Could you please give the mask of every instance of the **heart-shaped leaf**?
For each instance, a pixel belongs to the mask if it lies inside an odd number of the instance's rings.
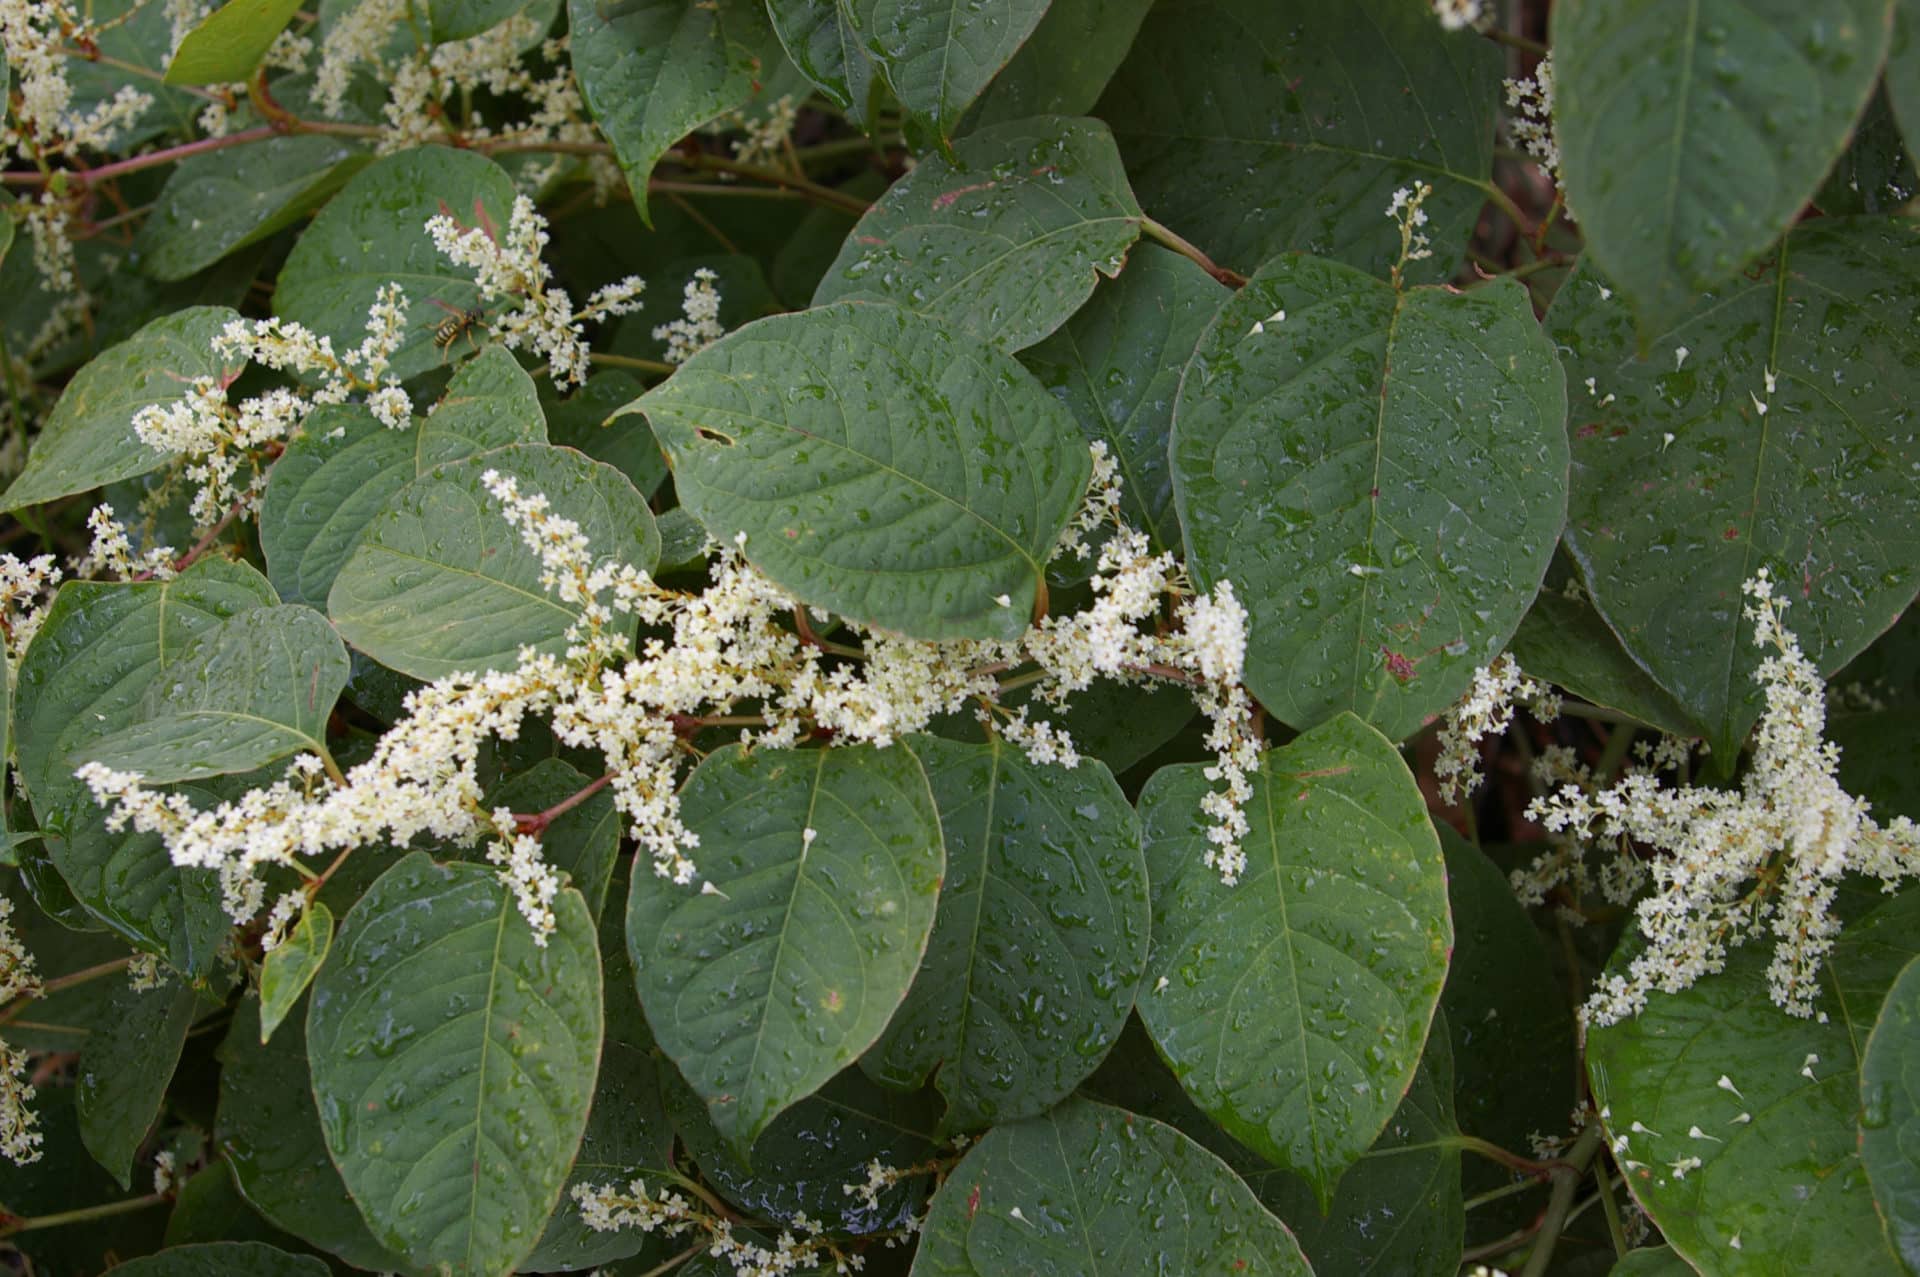
[[[837,0],[838,9],[896,97],[925,132],[938,139],[952,138],[968,106],[1008,62],[1043,17],[1048,0]]]

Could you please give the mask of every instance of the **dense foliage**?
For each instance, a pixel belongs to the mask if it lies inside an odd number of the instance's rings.
[[[0,0],[8,72],[0,197],[0,355],[10,416],[0,472],[0,1240],[25,1272],[183,1277],[381,1272],[1088,1274],[1920,1273],[1920,620],[1920,0],[322,0]]]

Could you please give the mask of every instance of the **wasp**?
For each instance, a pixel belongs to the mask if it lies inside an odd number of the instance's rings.
[[[486,308],[476,305],[460,310],[439,299],[432,299],[435,305],[448,312],[446,317],[437,322],[432,330],[434,343],[441,353],[441,364],[445,363],[448,354],[456,343],[464,338],[477,344],[473,337],[474,330],[481,325],[486,318]]]

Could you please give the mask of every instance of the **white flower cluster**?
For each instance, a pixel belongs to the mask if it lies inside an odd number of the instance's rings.
[[[1480,29],[1491,20],[1491,16],[1486,10],[1485,0],[1431,0],[1432,6],[1442,28],[1449,31]]]
[[[229,512],[255,509],[263,490],[269,461],[317,404],[345,402],[355,391],[365,392],[367,406],[387,427],[404,428],[411,422],[412,403],[388,371],[392,355],[405,338],[407,303],[397,283],[380,288],[366,320],[366,337],[356,350],[336,356],[330,339],[283,319],[229,321],[212,345],[219,357],[317,377],[317,387],[306,394],[277,386],[232,406],[226,392],[241,373],[237,366],[216,377],[198,376],[180,399],[142,407],[131,420],[135,434],[147,446],[185,461],[184,474],[199,485],[189,510],[200,527],[211,527]]]
[[[1772,1000],[1795,1015],[1812,1015],[1819,969],[1840,928],[1830,911],[1842,874],[1851,872],[1879,879],[1888,887],[1920,873],[1920,828],[1903,816],[1882,827],[1871,819],[1867,802],[1846,793],[1836,779],[1839,749],[1823,739],[1827,708],[1822,679],[1779,618],[1785,602],[1774,597],[1772,580],[1764,570],[1745,585],[1756,642],[1770,652],[1755,671],[1766,697],[1750,765],[1738,790],[1660,786],[1651,772],[1635,772],[1596,794],[1571,786],[1531,805],[1528,815],[1554,832],[1657,852],[1646,864],[1656,890],[1637,904],[1634,914],[1646,945],[1623,974],[1606,977],[1584,1010],[1590,1023],[1611,1024],[1638,1013],[1651,990],[1680,991],[1724,966],[1729,947],[1770,932],[1776,941],[1768,974]]]
[[[82,18],[63,0],[0,0],[0,45],[4,45],[16,95],[9,122],[0,126],[0,147],[13,150],[26,159],[44,161],[62,153],[85,149],[110,150],[118,132],[136,122],[153,102],[153,96],[126,85],[82,115],[72,108],[73,89],[66,70],[67,46],[91,47],[100,33],[91,21]]]
[[[4,636],[5,657],[11,667],[16,666],[44,617],[45,610],[63,576],[53,555],[41,555],[25,562],[10,554],[0,554],[0,635]]]
[[[1509,119],[1509,129],[1515,143],[1535,158],[1547,176],[1558,184],[1560,157],[1553,129],[1554,89],[1552,58],[1549,54],[1540,61],[1531,77],[1505,80],[1507,103],[1514,113]]]
[[[1541,723],[1557,718],[1561,700],[1549,685],[1526,676],[1511,655],[1503,654],[1489,666],[1476,668],[1468,692],[1444,714],[1438,734],[1439,752],[1433,768],[1443,803],[1460,803],[1479,786],[1480,741],[1504,733],[1511,723],[1516,702],[1524,704]]]
[[[862,1255],[844,1252],[824,1235],[824,1230],[802,1213],[794,1215],[794,1227],[801,1231],[783,1230],[771,1248],[734,1236],[732,1222],[674,1190],[655,1195],[643,1180],[635,1179],[623,1190],[616,1185],[577,1184],[571,1192],[585,1224],[598,1232],[629,1228],[671,1237],[697,1230],[706,1232],[710,1243],[706,1253],[729,1264],[737,1277],[778,1277],[793,1272],[817,1269],[830,1260],[836,1273],[857,1272],[865,1265]]]
[[[43,1136],[38,1128],[38,1115],[28,1107],[37,1092],[28,1079],[29,1060],[26,1053],[0,1040],[0,1154],[20,1166],[39,1160]],[[34,961],[11,927],[12,901],[0,896],[0,1007],[20,997],[38,995],[42,989]]]
[[[77,578],[93,578],[109,573],[124,580],[136,577],[168,579],[174,575],[175,550],[165,545],[154,545],[135,557],[127,529],[117,518],[113,505],[102,503],[90,512],[87,523],[91,536],[90,550],[72,566]]]
[[[446,212],[429,218],[425,225],[437,248],[456,264],[473,270],[482,300],[490,306],[507,297],[517,302],[486,321],[488,332],[510,349],[527,348],[546,358],[553,383],[562,389],[586,381],[590,354],[584,336],[584,323],[637,311],[644,282],[634,275],[598,290],[577,315],[570,295],[551,284],[551,273],[540,254],[549,240],[546,222],[529,197],[517,196],[503,244],[483,209],[476,209],[479,224],[468,227]]]
[[[740,129],[743,136],[734,143],[734,157],[742,163],[761,163],[778,159],[788,140],[797,118],[798,104],[790,93],[766,104],[764,115],[757,120],[749,117],[745,111],[734,111],[722,119]]]
[[[1398,224],[1401,240],[1400,258],[1393,269],[1393,276],[1397,286],[1401,270],[1407,263],[1432,257],[1430,238],[1423,228],[1428,224],[1429,219],[1423,208],[1424,201],[1434,193],[1431,184],[1423,181],[1410,186],[1399,188],[1393,193],[1386,216]]]
[[[1056,706],[1100,675],[1132,683],[1158,678],[1187,683],[1214,724],[1210,739],[1219,756],[1208,775],[1225,786],[1205,800],[1216,825],[1206,861],[1233,882],[1243,866],[1244,804],[1257,751],[1246,694],[1237,686],[1245,645],[1245,614],[1225,582],[1209,596],[1182,596],[1170,555],[1149,556],[1145,537],[1122,526],[1108,542],[1092,585],[1099,600],[1086,614],[1043,621],[1014,642],[919,642],[851,626],[863,649],[825,645],[779,620],[803,615],[794,600],[746,563],[737,546],[717,551],[708,588],[696,595],[667,591],[631,565],[596,561],[579,526],[507,476],[489,471],[483,482],[542,562],[544,587],[581,610],[561,659],[527,650],[512,671],[448,676],[409,695],[404,717],[380,739],[368,761],[329,781],[320,759],[300,759],[287,779],[200,813],[183,796],[146,789],[138,776],[90,764],[77,773],[110,813],[110,825],[161,834],[175,864],[218,870],[228,912],[237,922],[253,918],[265,903],[264,871],[373,842],[401,846],[420,834],[466,842],[492,835],[489,858],[502,867],[541,943],[553,924],[550,902],[559,884],[540,856],[537,834],[507,812],[484,808],[476,766],[486,739],[515,739],[527,715],[546,714],[559,742],[603,754],[611,795],[658,873],[684,885],[694,882],[697,836],[679,820],[678,781],[692,731],[723,721],[748,725],[741,738],[753,745],[789,746],[818,731],[835,742],[885,745],[973,702],[1040,761],[1079,761],[1064,733],[999,704],[998,673],[1032,661],[1036,697]],[[1170,593],[1179,597],[1170,634],[1141,633],[1139,627]],[[612,624],[617,614],[634,616],[653,634],[635,652]],[[1117,493],[1105,488],[1089,498],[1100,509],[1117,504]],[[275,908],[276,936],[298,910]],[[760,711],[741,720],[728,717],[743,703]]]
[[[717,274],[709,268],[703,267],[697,269],[684,287],[682,304],[683,316],[652,329],[652,338],[669,343],[664,358],[669,363],[678,365],[685,362],[709,344],[725,335],[725,329],[718,321],[721,298],[716,286]]]

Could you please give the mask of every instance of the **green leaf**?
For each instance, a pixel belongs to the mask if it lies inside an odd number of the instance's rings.
[[[1501,280],[1463,292],[1426,286],[1401,292],[1352,268],[1312,258],[1283,257],[1265,266],[1219,315],[1187,368],[1177,400],[1172,448],[1174,491],[1195,580],[1204,588],[1229,579],[1249,612],[1246,684],[1268,709],[1290,724],[1306,727],[1351,709],[1397,740],[1449,705],[1506,644],[1538,590],[1564,521],[1568,458],[1562,373],[1522,286]]]
[[[1572,384],[1594,387],[1573,395],[1574,470],[1566,539],[1598,609],[1634,659],[1705,728],[1714,753],[1732,758],[1758,715],[1763,699],[1751,676],[1762,656],[1742,615],[1741,584],[1766,566],[1792,605],[1785,620],[1824,675],[1838,670],[1892,623],[1920,589],[1919,441],[1908,427],[1917,385],[1911,331],[1886,319],[1887,312],[1920,304],[1920,225],[1895,219],[1820,219],[1792,232],[1767,267],[1699,300],[1641,360],[1632,315],[1582,266],[1561,290],[1547,319]]]
[[[496,228],[506,228],[514,198],[513,182],[501,168],[473,151],[425,145],[382,158],[356,173],[299,237],[279,275],[273,303],[275,316],[301,323],[342,350],[353,350],[364,339],[368,308],[388,283],[399,283],[411,308],[408,332],[391,359],[390,375],[405,379],[444,363],[448,353],[437,345],[433,332],[447,315],[435,301],[457,314],[482,304],[471,270],[453,263],[435,247],[424,227],[429,218],[444,211],[469,227],[479,222],[481,210]]]
[[[1083,1081],[1118,1035],[1132,1005],[1148,950],[1147,872],[1136,817],[1112,774],[1096,760],[1072,769],[1030,763],[1019,749],[998,740],[973,746],[921,735],[912,744],[928,773],[948,853],[935,928],[911,990],[862,1066],[888,1086],[918,1087],[933,1075],[948,1105],[942,1130],[965,1131],[1042,1113]]]
[[[709,4],[689,4],[682,0],[626,0],[614,6],[595,0],[568,0],[572,66],[588,109],[613,148],[643,220],[652,225],[648,212],[648,179],[661,156],[688,132],[754,96],[758,73],[776,45],[763,6],[756,0],[716,0]]]
[[[698,838],[699,890],[639,869],[633,876],[626,928],[640,999],[659,1045],[708,1106],[713,1124],[736,1155],[746,1161],[756,1138],[783,1110],[818,1088],[872,1045],[906,995],[927,944],[944,862],[939,820],[922,766],[905,746],[804,751],[726,747],[706,757],[681,791],[681,820]]]
[[[521,493],[547,495],[556,513],[578,521],[596,557],[612,557],[649,570],[658,554],[658,535],[643,499],[618,471],[564,449],[528,443],[437,466],[401,489],[365,528],[331,587],[327,608],[343,639],[388,667],[428,681],[456,672],[515,668],[523,646],[558,654],[579,610],[541,587],[542,564],[482,482],[492,469],[519,479]]]
[[[1638,1017],[1588,1032],[1588,1072],[1611,1137],[1627,1139],[1620,1157],[1635,1197],[1680,1257],[1704,1271],[1759,1271],[1723,1265],[1733,1239],[1768,1272],[1823,1268],[1840,1252],[1850,1274],[1891,1277],[1902,1271],[1884,1242],[1858,1149],[1860,1096],[1857,1051],[1901,967],[1920,949],[1920,894],[1908,891],[1846,926],[1832,951],[1815,1009],[1826,1020],[1792,1017],[1770,1001],[1767,974],[1774,942],[1770,932],[1732,951],[1722,972],[1702,977],[1683,994],[1652,992]],[[1677,1176],[1674,1163],[1697,1157],[1703,1164]]]
[[[651,497],[667,478],[667,464],[659,446],[643,419],[630,417],[617,422],[610,420],[620,409],[644,392],[644,384],[627,372],[616,370],[595,374],[569,398],[546,403],[549,439],[556,445],[570,447],[623,472],[643,496]]]
[[[1056,333],[1021,354],[1021,361],[1071,412],[1088,438],[1104,440],[1118,464],[1122,485],[1122,512],[1133,526],[1149,533],[1158,552],[1182,548],[1169,459],[1175,400],[1182,373],[1206,328],[1230,293],[1190,260],[1151,245],[1135,249],[1119,276],[1096,287],[1091,299]]]
[[[1263,756],[1248,804],[1247,869],[1231,886],[1203,862],[1210,824],[1200,800],[1213,787],[1200,763],[1163,768],[1148,783],[1140,798],[1153,896],[1154,935],[1140,1012],[1155,1042],[1195,1101],[1236,1140],[1309,1180],[1324,1207],[1342,1173],[1374,1142],[1412,1080],[1446,974],[1452,939],[1443,858],[1417,785],[1391,743],[1368,726],[1346,714]]]
[[[142,270],[158,279],[172,281],[186,279],[230,254],[300,221],[329,199],[372,158],[357,144],[324,134],[272,137],[254,144],[190,157],[176,166],[135,239]],[[208,22],[255,0],[229,0]]]
[[[1038,25],[982,95],[969,122],[977,127],[1046,114],[1088,114],[1124,60],[1151,6],[1151,0],[1051,0]]]
[[[41,1086],[31,1106],[39,1118],[43,1141],[41,1159],[23,1167],[0,1158],[0,1201],[11,1216],[28,1217],[74,1210],[76,1202],[91,1204],[125,1203],[125,1215],[88,1218],[63,1227],[25,1230],[9,1242],[34,1262],[37,1271],[49,1273],[102,1273],[119,1262],[123,1254],[143,1252],[160,1244],[164,1228],[164,1212],[129,1204],[147,1195],[148,1183],[127,1195],[89,1156],[79,1136],[72,1086]]]
[[[226,0],[193,27],[180,42],[165,70],[165,83],[172,85],[225,84],[247,80],[300,6],[297,0]]]
[[[1920,1040],[1920,959],[1907,963],[1886,995],[1861,1059],[1860,1153],[1890,1243],[1910,1271],[1920,1270],[1920,1138]]]
[[[388,870],[348,913],[333,956],[314,982],[307,1023],[309,1058],[328,1148],[377,1239],[417,1264],[488,1273],[508,1273],[531,1250],[556,1202],[586,1124],[602,1040],[601,978],[592,920],[579,893],[563,888],[553,900],[557,929],[538,946],[503,877],[493,868],[467,864],[437,865],[423,853],[411,853]]]
[[[1916,173],[1913,154],[1901,136],[1891,110],[1885,83],[1871,97],[1848,145],[1814,197],[1815,204],[1829,216],[1893,213],[1920,192],[1920,174]]]
[[[242,1198],[226,1162],[214,1159],[180,1185],[167,1220],[164,1242],[167,1247],[223,1242],[256,1242],[294,1253],[304,1253],[309,1249],[304,1243],[272,1225]]]
[[[1489,189],[1503,59],[1500,50],[1471,31],[1441,32],[1428,6],[1406,0],[1353,0],[1339,4],[1277,4],[1269,0],[1198,0],[1156,6],[1095,113],[1112,125],[1143,207],[1224,264],[1250,268],[1288,250],[1330,257],[1383,277],[1399,256],[1399,234],[1385,214],[1394,190],[1425,181],[1436,189],[1425,205],[1435,256],[1410,265],[1410,277],[1435,282],[1452,277]]]
[[[15,219],[11,211],[10,200],[0,200],[0,262],[4,262],[8,250],[13,242],[15,231]]]
[[[1040,1117],[994,1128],[972,1147],[934,1195],[912,1277],[1017,1277],[1040,1272],[1126,1277],[1145,1272],[1245,1276],[1311,1273],[1293,1238],[1219,1159],[1168,1124],[1077,1097]]]
[[[767,5],[772,26],[790,60],[833,104],[843,110],[858,124],[863,118],[872,86],[874,67],[855,32],[843,7],[834,0],[768,0]]]
[[[1920,0],[1894,0],[1894,17],[1885,75],[1887,97],[1904,135],[1911,145],[1920,139]]]
[[[1786,0],[1697,0],[1680,9],[1632,0],[1587,0],[1553,11],[1554,129],[1565,191],[1594,261],[1631,301],[1652,343],[1666,344],[1660,331],[1699,305],[1699,295],[1727,283],[1792,224],[1842,150],[1874,86],[1889,39],[1891,0],[1842,0],[1814,7]]]
[[[1508,649],[1526,672],[1590,702],[1623,712],[1662,731],[1687,739],[1705,732],[1670,694],[1635,662],[1582,590],[1576,598],[1549,585],[1538,594],[1512,639]]]
[[[86,759],[141,776],[156,785],[249,771],[301,752],[324,757],[326,723],[350,670],[346,650],[323,616],[306,607],[282,606],[247,611],[222,622],[193,639],[149,686],[129,726],[93,742],[85,751]]]
[[[681,502],[724,544],[746,533],[745,553],[755,566],[804,601],[858,621],[922,638],[1014,638],[1025,629],[1041,590],[1043,566],[1086,487],[1092,466],[1072,420],[1010,356],[893,306],[844,303],[751,323],[692,357],[674,376],[628,407],[645,413],[668,454]]]
[[[839,11],[895,96],[922,129],[941,140],[952,137],[968,107],[1012,57],[1040,21],[1049,0],[838,0]]]
[[[591,915],[598,921],[608,898],[608,887],[618,857],[623,825],[610,793],[602,790],[555,818],[541,835],[544,860],[570,876],[571,884],[581,892]],[[547,758],[516,774],[488,796],[488,807],[506,806],[515,812],[539,813],[575,796],[591,783],[590,778],[560,759]]]
[[[188,307],[151,321],[129,338],[92,359],[72,378],[34,440],[25,468],[0,498],[0,514],[52,500],[151,471],[163,461],[163,454],[140,442],[130,424],[135,413],[150,405],[169,406],[185,398],[197,376],[220,378],[225,370],[211,348],[212,339],[238,315],[224,306]]]
[[[515,443],[543,443],[546,433],[534,383],[505,350],[490,345],[455,372],[441,401],[409,429],[391,430],[358,405],[324,405],[315,411],[270,472],[260,520],[262,545],[270,576],[284,600],[324,608],[333,583],[362,532],[397,491],[435,465]]]
[[[405,1262],[375,1241],[328,1154],[313,1091],[305,1082],[308,1070],[305,1015],[294,1015],[281,1024],[268,1044],[261,1037],[258,1000],[248,997],[238,1002],[231,1026],[219,1050],[219,1101],[213,1138],[248,1203],[271,1223],[356,1267],[379,1272],[413,1271]]]
[[[909,1175],[880,1192],[875,1206],[841,1190],[843,1185],[865,1183],[871,1162],[902,1169],[925,1164],[940,1155],[934,1136],[939,1106],[927,1092],[900,1093],[877,1086],[857,1068],[849,1068],[780,1114],[754,1142],[751,1167],[728,1149],[698,1095],[669,1069],[663,1078],[667,1112],[682,1143],[704,1178],[752,1216],[791,1224],[803,1215],[822,1223],[826,1230],[861,1235],[901,1228],[918,1212],[929,1187],[926,1174]]]
[[[331,945],[335,927],[333,914],[325,904],[316,900],[306,906],[301,916],[281,943],[263,957],[260,976],[260,1031],[262,1043],[266,1042],[296,1004],[325,961]]]
[[[155,989],[136,991],[123,977],[105,1016],[89,1035],[81,1051],[76,1080],[76,1097],[81,1137],[91,1155],[125,1187],[129,1186],[133,1158],[159,1113],[164,1094],[173,1077],[196,1006],[195,992],[176,978]]]
[[[1126,253],[1140,233],[1140,216],[1110,132],[1097,120],[1048,116],[985,128],[956,143],[952,160],[929,155],[861,217],[814,295],[815,304],[858,299],[894,302],[1011,352],[1032,345],[1060,327],[1088,299],[1101,275],[1118,275]]]
[[[661,556],[658,571],[662,573],[689,569],[703,562],[706,557],[705,548],[710,541],[706,529],[682,507],[676,507],[660,516],[658,526],[662,540]]]
[[[1635,1248],[1622,1256],[1609,1272],[1609,1277],[1693,1277],[1695,1269],[1667,1246]]]
[[[527,0],[429,0],[428,9],[432,42],[436,44],[458,41],[481,35],[527,7]]]
[[[223,1241],[176,1246],[117,1265],[114,1270],[128,1277],[326,1277],[331,1271],[323,1260],[314,1256],[292,1254],[261,1242]]]

